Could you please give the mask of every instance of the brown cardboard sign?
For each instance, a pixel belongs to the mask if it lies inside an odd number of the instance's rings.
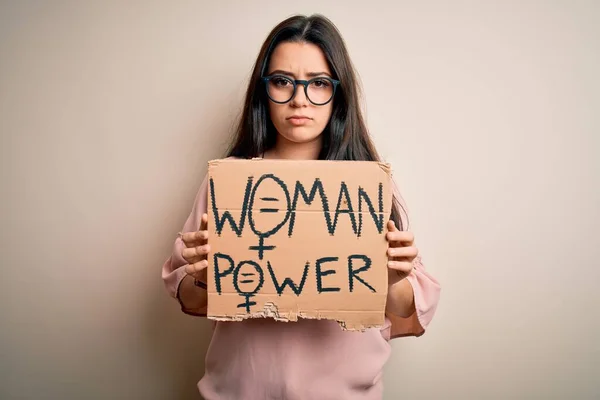
[[[255,159],[251,160],[227,159],[208,162],[208,224],[211,252],[208,257],[208,317],[217,320],[242,320],[248,318],[269,317],[284,321],[296,321],[300,318],[335,319],[346,330],[362,330],[383,325],[387,291],[387,242],[385,236],[392,205],[392,196],[389,165],[377,162],[355,161],[308,161]]]

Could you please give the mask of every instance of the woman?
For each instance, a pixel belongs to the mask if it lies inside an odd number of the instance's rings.
[[[406,230],[407,218],[400,194],[396,188],[388,229],[388,277],[389,291],[386,308],[386,323],[383,328],[357,332],[342,331],[336,321],[303,320],[293,323],[283,323],[268,319],[253,319],[240,322],[216,322],[205,365],[207,370],[197,386],[205,399],[306,399],[315,400],[338,399],[382,399],[382,370],[390,354],[389,340],[396,337],[422,335],[433,316],[439,299],[440,284],[424,270],[412,233]],[[247,90],[244,107],[228,157],[241,158],[359,160],[378,161],[379,157],[368,134],[359,106],[357,80],[342,37],[334,25],[322,15],[296,16],[285,20],[273,29],[260,50]],[[173,253],[163,266],[163,279],[171,295],[178,299],[184,312],[201,316],[206,315],[206,257],[210,249],[206,227],[207,186],[206,178],[200,188],[191,212],[180,235],[175,242]]]

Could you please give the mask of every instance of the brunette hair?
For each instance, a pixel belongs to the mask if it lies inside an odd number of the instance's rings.
[[[227,153],[229,157],[247,158],[260,157],[275,145],[277,132],[269,116],[269,100],[262,79],[268,67],[271,55],[279,43],[286,42],[302,42],[314,44],[322,50],[332,72],[332,77],[341,82],[334,96],[330,120],[322,133],[323,137],[319,160],[344,160],[381,161],[369,134],[360,108],[359,97],[360,90],[356,74],[343,39],[335,25],[327,18],[318,14],[309,16],[297,15],[286,19],[273,28],[263,44],[254,65],[246,93],[242,113],[237,125],[234,139]],[[403,223],[400,214],[401,203],[395,194],[391,215],[398,229],[403,230]]]

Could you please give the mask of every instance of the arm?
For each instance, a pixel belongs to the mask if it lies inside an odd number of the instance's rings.
[[[403,318],[407,318],[415,312],[414,290],[408,279],[402,279],[402,280],[390,286],[388,290],[386,309],[386,313],[390,314],[390,313]]]
[[[415,310],[414,295],[414,291],[412,286],[406,278],[411,274],[414,267],[414,261],[418,255],[418,251],[414,244],[414,236],[411,232],[398,230],[393,221],[389,221],[386,237],[388,244],[388,292],[386,304],[386,313],[405,318],[413,314]]]
[[[401,206],[402,231],[398,230],[391,221],[388,229],[387,238],[389,242],[388,254],[389,258],[388,265],[388,280],[389,284],[386,308],[386,314],[390,323],[386,336],[391,339],[406,336],[421,336],[426,330],[436,311],[440,296],[440,284],[433,276],[426,271],[418,251],[414,245],[414,236],[411,232],[407,231],[408,219],[406,212],[406,205],[394,182],[394,194]]]
[[[195,284],[194,279],[191,275],[186,275],[182,280],[179,287],[178,298],[183,311],[189,314],[198,315],[206,315],[207,299],[207,292],[205,288],[200,287]],[[192,311],[196,309],[196,312]]]
[[[405,289],[395,288],[390,288],[388,299],[392,298],[389,306],[386,310],[387,317],[391,323],[387,335],[390,339],[399,337],[412,336],[420,336],[424,334],[435,314],[439,302],[441,289],[439,283],[431,274],[427,272],[419,255],[413,260],[413,267],[409,275],[393,286],[405,285]],[[412,302],[412,307],[404,308],[409,302]],[[411,300],[408,299],[412,296]]]
[[[412,233],[407,231],[400,231],[395,228],[393,221],[390,221],[387,237],[390,244],[388,250],[388,292],[386,308],[386,313],[391,322],[391,326],[387,337],[392,338],[402,336],[419,336],[424,333],[435,312],[439,298],[440,287],[438,282],[424,270],[418,251],[414,244],[414,237]]]
[[[191,232],[196,232],[200,229],[202,216],[206,212],[207,204],[207,179],[205,178],[202,183],[196,196],[192,210],[187,219],[181,232],[175,240],[171,256],[164,262],[162,270],[162,278],[168,293],[179,301],[182,311],[187,314],[202,316],[206,315],[207,297],[207,293],[205,289],[194,284],[194,278],[188,274],[192,266],[188,262],[184,256],[184,250],[188,253],[191,251],[188,238]],[[194,274],[203,282],[206,282],[206,271],[205,269]],[[184,240],[184,236],[187,238],[188,246]],[[189,253],[185,256],[189,259]]]

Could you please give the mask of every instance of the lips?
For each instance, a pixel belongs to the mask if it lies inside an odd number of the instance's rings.
[[[309,124],[312,119],[306,116],[302,115],[293,115],[287,118],[286,118],[289,122],[291,125],[298,126],[303,126]]]
[[[303,126],[309,124],[311,120],[310,118],[303,116],[294,116],[287,118],[287,119],[291,125],[298,126]]]
[[[308,120],[311,118],[304,116],[292,116],[287,118],[289,120]]]

